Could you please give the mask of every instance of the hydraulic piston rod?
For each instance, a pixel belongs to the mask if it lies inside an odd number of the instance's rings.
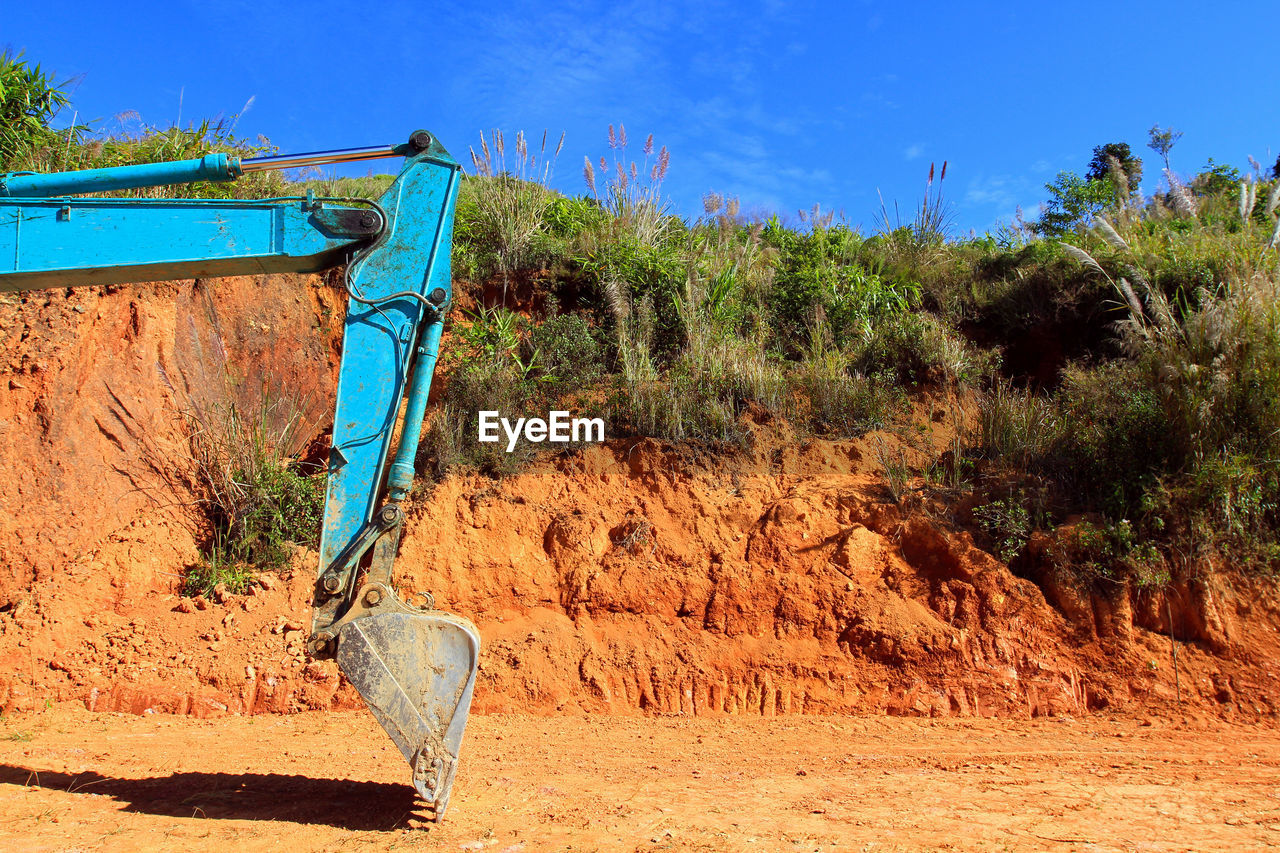
[[[403,146],[376,146],[290,155],[284,155],[241,159],[239,163],[241,171],[245,173],[257,171],[299,168],[316,165],[337,163],[354,162],[394,157],[403,153]]]
[[[281,155],[241,159],[220,153],[193,159],[47,174],[24,172],[0,175],[0,197],[29,198],[45,198],[171,185],[199,181],[223,182],[232,181],[248,172],[298,168],[317,165],[363,161],[401,156],[412,156],[427,149],[431,143],[431,135],[424,131],[416,131],[407,144],[363,147],[290,155]]]

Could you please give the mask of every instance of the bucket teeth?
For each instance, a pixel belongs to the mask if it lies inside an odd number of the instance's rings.
[[[336,656],[340,668],[362,697],[412,769],[412,783],[440,820],[447,806],[474,687],[479,651],[479,635],[468,621],[440,612],[411,612],[407,609],[373,614],[347,623],[339,632]]]

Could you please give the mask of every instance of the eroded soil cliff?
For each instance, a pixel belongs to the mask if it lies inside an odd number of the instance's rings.
[[[1227,571],[1178,586],[1166,599],[1120,589],[1090,590],[1018,577],[983,549],[944,510],[901,507],[887,492],[871,441],[798,441],[784,423],[749,412],[750,448],[730,454],[626,438],[544,459],[511,479],[458,476],[415,494],[396,571],[403,589],[432,591],[439,606],[473,619],[485,639],[475,710],[695,715],[829,713],[982,716],[1076,715],[1102,708],[1138,710],[1182,704],[1207,714],[1270,720],[1280,703],[1272,672],[1279,618],[1274,590]],[[288,395],[317,436],[331,407],[343,312],[338,294],[316,278],[274,277],[37,294],[0,303],[0,381],[8,386],[0,407],[0,506],[0,709],[27,709],[51,700],[78,699],[92,709],[215,715],[356,705],[359,700],[328,662],[307,662],[303,649],[316,554],[301,548],[288,572],[267,576],[249,595],[185,600],[177,591],[204,532],[191,480],[187,431],[224,407]],[[1172,666],[1168,616],[1179,640],[1177,673]]]

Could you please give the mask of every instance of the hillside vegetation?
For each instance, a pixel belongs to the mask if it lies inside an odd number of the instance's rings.
[[[1146,198],[1136,188],[1142,165],[1123,142],[1099,147],[1086,175],[1059,174],[1040,219],[966,237],[955,233],[943,191],[947,167],[931,168],[920,200],[905,222],[883,211],[874,233],[862,233],[816,208],[791,221],[744,217],[736,199],[707,194],[700,218],[672,216],[660,189],[672,161],[666,149],[610,126],[605,154],[583,163],[584,193],[569,198],[549,188],[546,176],[561,150],[555,138],[481,136],[458,200],[453,256],[458,302],[442,372],[448,388],[419,456],[422,470],[438,478],[469,467],[497,476],[514,471],[548,446],[523,443],[514,451],[475,441],[478,409],[532,416],[557,407],[606,418],[609,437],[650,436],[728,453],[751,440],[743,416],[781,418],[804,439],[895,432],[906,446],[922,446],[934,423],[918,415],[920,400],[944,400],[955,441],[940,459],[884,449],[886,485],[898,499],[956,512],[994,552],[1019,570],[1063,572],[1085,582],[1160,586],[1225,563],[1267,575],[1280,566],[1280,309],[1277,299],[1280,180],[1256,162],[1246,173],[1213,162],[1185,177],[1168,166],[1177,132],[1152,128],[1148,145],[1165,160],[1163,191]],[[66,99],[55,82],[19,57],[5,57],[0,171],[69,169],[188,157],[219,149],[244,155],[272,149],[234,136],[234,121],[112,135],[49,126]],[[332,196],[379,192],[386,179],[329,181],[267,172],[230,185],[192,185],[164,190],[173,195],[256,197],[297,194],[306,180]]]

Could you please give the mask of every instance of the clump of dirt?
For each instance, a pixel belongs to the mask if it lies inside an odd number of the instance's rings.
[[[749,412],[750,449],[720,455],[648,440],[617,440],[552,457],[505,481],[457,476],[412,499],[396,571],[400,589],[432,591],[438,606],[474,620],[484,638],[476,711],[685,715],[832,713],[1026,717],[1189,702],[1222,715],[1273,716],[1280,700],[1266,670],[1279,618],[1272,590],[1228,585],[1219,577],[1176,592],[1169,606],[1129,589],[1106,595],[1018,577],[943,515],[901,506],[889,496],[874,451],[876,435],[860,442],[798,441],[781,422]],[[184,470],[183,408],[211,408],[246,391],[231,375],[308,388],[316,424],[331,405],[341,316],[334,293],[310,279],[272,277],[111,292],[100,289],[0,305],[11,393],[0,412],[0,455],[14,475],[0,490],[7,514],[0,530],[0,663],[0,709],[27,709],[47,700],[79,699],[92,709],[215,715],[352,706],[360,702],[330,662],[309,662],[303,649],[317,555],[301,548],[283,576],[267,576],[245,596],[180,597],[180,573],[197,558],[198,515]],[[1162,610],[1183,644],[1174,670]]]

